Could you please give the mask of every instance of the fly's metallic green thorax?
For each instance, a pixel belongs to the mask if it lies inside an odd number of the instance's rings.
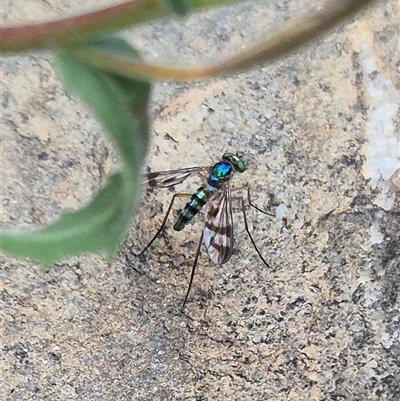
[[[222,187],[225,183],[232,179],[235,172],[243,173],[246,169],[245,163],[241,160],[238,156],[231,153],[224,153],[221,161],[215,164],[212,168],[207,181],[208,184],[213,187],[218,188]]]
[[[214,165],[211,170],[209,176],[207,180],[209,187],[214,188],[219,188],[226,182],[230,180],[233,176],[235,170],[232,164],[229,161],[223,160]]]

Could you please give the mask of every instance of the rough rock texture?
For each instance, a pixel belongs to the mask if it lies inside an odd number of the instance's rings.
[[[236,249],[230,262],[216,269],[202,253],[185,313],[180,312],[201,228],[201,218],[178,234],[170,228],[141,259],[130,256],[131,248],[138,251],[158,228],[172,194],[169,190],[147,191],[129,237],[118,260],[108,261],[99,256],[74,258],[47,268],[1,256],[1,390],[3,400],[384,400],[400,399],[400,214],[399,129],[400,88],[399,1],[391,0],[378,5],[295,55],[261,69],[230,77],[191,83],[158,83],[154,87],[152,109],[154,138],[147,163],[154,171],[215,162],[224,151],[244,151],[250,168],[236,183],[249,182],[256,205],[268,209],[270,197],[279,207],[274,218],[247,210],[251,232],[270,269],[263,264],[247,237],[239,208],[235,214]],[[51,65],[51,54],[36,54],[2,59],[1,182],[1,227],[31,228],[52,221],[65,210],[80,207],[97,190],[114,163],[113,153],[88,109],[65,94]],[[314,3],[300,1],[258,2],[196,15],[182,21],[160,22],[125,34],[149,60],[186,65],[211,62],[244,48]],[[44,19],[82,11],[82,2],[71,1],[3,1],[4,24]],[[200,184],[193,179],[180,189],[193,192]],[[84,3],[85,10],[100,4],[94,0]]]

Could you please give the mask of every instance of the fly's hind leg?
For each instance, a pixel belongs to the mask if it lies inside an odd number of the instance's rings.
[[[139,257],[140,256],[149,248],[165,227],[168,217],[172,209],[172,207],[176,198],[189,198],[193,195],[192,194],[186,193],[176,193],[178,194],[174,194],[171,201],[165,216],[162,223],[160,227],[156,233],[150,241],[140,253],[136,254],[132,252],[132,253],[135,257]]]
[[[137,257],[141,256],[152,244],[162,231],[165,227],[168,218],[173,206],[174,202],[177,198],[190,198],[192,194],[186,193],[178,193],[173,195],[167,211],[160,227],[149,243],[146,246],[140,253],[136,254],[130,249],[129,255],[127,251],[124,255],[126,266],[128,266],[134,270],[138,275],[143,275],[155,283],[158,282],[145,271],[138,270],[135,266],[132,265],[129,256],[130,255]]]
[[[202,231],[198,245],[194,261],[192,269],[191,275],[187,292],[183,303],[182,310],[183,310],[187,301],[191,288],[193,281],[198,260],[198,259],[200,255],[201,247],[203,240],[204,232]]]

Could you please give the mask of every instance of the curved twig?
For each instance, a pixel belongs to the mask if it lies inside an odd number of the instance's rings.
[[[311,15],[305,15],[289,23],[281,30],[263,40],[255,46],[248,50],[234,55],[223,61],[212,66],[207,66],[188,69],[157,65],[118,58],[110,54],[103,53],[91,48],[78,48],[73,51],[81,58],[101,69],[117,72],[132,77],[163,80],[186,80],[223,75],[244,70],[261,64],[265,64],[284,56],[327,32],[341,22],[367,6],[371,5],[375,0],[331,0],[326,3],[324,8]]]
[[[107,33],[143,23],[159,18],[176,15],[173,5],[168,6],[168,1],[174,0],[132,0],[127,2],[85,14],[47,22],[29,24],[21,26],[0,28],[0,52],[19,52],[29,50],[45,49],[64,46],[79,41],[87,37]],[[187,3],[189,11],[213,6],[214,7],[236,2],[239,0],[192,0]]]

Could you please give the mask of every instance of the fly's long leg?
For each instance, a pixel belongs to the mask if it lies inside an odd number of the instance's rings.
[[[190,279],[188,288],[183,304],[182,309],[184,309],[186,303],[188,298],[193,281],[194,276],[195,274],[195,270],[197,265],[198,259],[200,255],[201,247],[203,240],[204,232],[202,231],[201,235],[197,249],[193,265]]]
[[[171,201],[165,216],[161,225],[159,229],[151,240],[147,245],[140,253],[136,254],[132,253],[134,256],[138,257],[142,255],[152,244],[161,232],[165,227],[168,217],[172,209],[172,207],[176,198],[189,198],[193,195],[192,194],[184,193],[176,193],[178,194],[174,194]]]
[[[243,214],[244,219],[245,229],[256,251],[260,258],[264,263],[267,267],[271,267],[269,265],[265,260],[258,249],[252,236],[248,227],[248,224],[245,209],[245,203],[242,197],[241,202],[241,206]],[[255,209],[259,210],[258,208]]]
[[[246,189],[247,193],[247,198],[249,205],[258,211],[266,215],[274,217],[275,216],[273,213],[269,213],[256,206],[251,200],[250,192],[250,188],[249,184],[245,184],[245,185],[236,188],[232,188],[232,192],[238,192],[242,190]],[[235,197],[235,200],[241,199],[243,198],[239,198]]]
[[[270,213],[267,212],[261,209],[252,203],[250,195],[250,187],[248,184],[244,186],[247,188],[247,196],[249,205],[251,206],[258,211],[266,215],[272,216],[276,216],[274,214]]]
[[[245,202],[243,198],[241,197],[235,197],[232,199],[236,200],[240,200],[241,204],[241,207],[244,219],[245,229],[256,251],[260,258],[267,267],[270,267],[261,254],[257,247],[248,227],[248,223],[247,220]],[[267,212],[261,209],[254,204],[252,203],[250,193],[250,185],[246,184],[242,186],[241,187],[232,189],[233,193],[241,190],[246,189],[247,193],[247,201],[249,205],[258,211],[266,215],[271,216],[275,216],[274,214],[270,213]]]

